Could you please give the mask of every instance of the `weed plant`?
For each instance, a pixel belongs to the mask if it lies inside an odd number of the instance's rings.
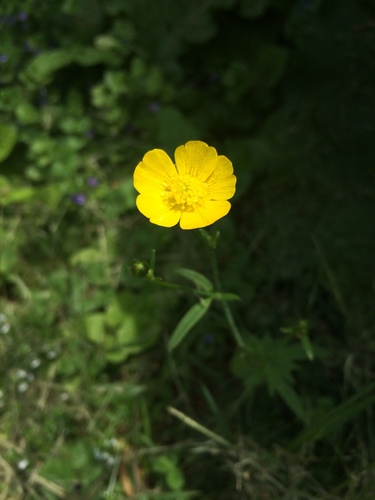
[[[374,297],[375,189],[374,185],[375,103],[375,7],[371,0],[180,0],[4,0],[0,10],[0,500],[111,499],[196,499],[372,500],[375,496],[375,382]],[[203,232],[155,226],[137,211],[133,171],[147,151],[160,148],[171,156],[176,148],[192,140],[207,142],[232,161],[238,185],[230,213]]]

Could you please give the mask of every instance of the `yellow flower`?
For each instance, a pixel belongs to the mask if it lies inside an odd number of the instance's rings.
[[[236,178],[233,174],[233,166],[229,159],[224,156],[218,155],[215,149],[200,141],[189,141],[184,145],[177,148],[175,152],[175,166],[167,154],[163,150],[155,149],[148,152],[137,166],[134,173],[134,185],[139,194],[136,201],[139,211],[149,219],[151,223],[166,227],[172,227],[179,222],[182,229],[193,229],[208,226],[224,216],[229,212],[231,205],[228,200],[235,194]]]

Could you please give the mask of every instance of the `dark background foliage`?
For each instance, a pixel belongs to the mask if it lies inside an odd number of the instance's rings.
[[[317,0],[107,0],[23,1],[7,0],[0,5],[0,407],[0,498],[68,498],[339,499],[372,499],[374,495],[374,433],[375,109],[375,6],[370,0],[321,1]],[[176,283],[185,283],[175,270],[189,267],[212,279],[202,243],[193,232],[154,227],[136,211],[132,173],[146,151],[158,147],[173,155],[175,147],[193,139],[207,142],[232,160],[238,182],[230,214],[219,223],[218,258],[223,289],[242,298],[229,304],[250,350],[246,356],[236,347],[217,301],[172,353],[167,350],[168,338],[195,300],[183,293],[160,288],[130,272],[135,260],[147,261],[156,248],[156,274]],[[166,410],[171,406],[194,420],[182,421]]]

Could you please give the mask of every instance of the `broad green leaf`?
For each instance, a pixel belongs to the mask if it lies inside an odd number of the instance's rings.
[[[0,200],[0,205],[6,206],[15,203],[20,203],[31,200],[35,193],[34,189],[30,187],[25,186],[23,187],[12,187],[10,191],[7,194],[2,196]]]
[[[180,321],[173,332],[170,339],[168,344],[168,348],[169,352],[175,349],[184,338],[189,332],[199,321],[205,314],[208,310],[211,304],[212,298],[202,299],[202,300],[190,308]]]
[[[81,250],[72,255],[70,261],[73,266],[81,264],[82,265],[94,263],[101,262],[103,258],[101,252],[94,248],[85,248]]]
[[[96,314],[87,315],[85,318],[85,324],[86,328],[87,336],[92,342],[99,344],[103,344],[105,340],[105,315],[100,313],[94,313]]]
[[[112,63],[118,60],[117,56],[111,52],[83,46],[79,46],[68,50],[51,50],[43,53],[33,59],[27,67],[25,71],[25,75],[26,79],[39,84],[49,84],[55,72],[73,63],[76,63],[82,66],[90,66],[98,64],[102,62]]]
[[[213,286],[210,280],[209,280],[202,274],[193,270],[188,269],[184,268],[179,268],[176,272],[187,279],[191,281],[199,288],[205,291],[209,291],[213,290]]]
[[[26,78],[31,80],[40,84],[47,84],[51,79],[54,72],[72,63],[74,55],[73,51],[59,50],[52,50],[43,53],[34,58],[26,68],[25,73]]]
[[[4,161],[8,157],[12,151],[17,141],[17,132],[16,128],[10,125],[0,124],[0,162]]]
[[[23,124],[33,124],[41,122],[41,114],[40,110],[36,109],[30,102],[24,101],[19,104],[16,109],[16,115],[19,122]]]
[[[179,467],[172,467],[166,474],[166,482],[170,489],[171,489],[177,492],[178,491],[183,488],[183,487],[185,483],[185,479],[183,474]]]
[[[115,297],[109,305],[105,314],[105,321],[109,331],[105,344],[106,360],[113,362],[120,362],[132,355],[138,354],[151,347],[158,340],[160,328],[160,323],[158,319],[160,311],[159,307],[155,301],[154,295],[144,295],[142,299],[137,295],[130,292],[123,292]]]

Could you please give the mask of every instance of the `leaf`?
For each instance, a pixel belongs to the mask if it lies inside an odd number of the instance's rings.
[[[31,124],[39,123],[41,120],[41,112],[34,107],[31,103],[26,101],[19,103],[16,109],[16,115],[19,122],[26,125]]]
[[[241,296],[240,298],[237,294],[231,293],[225,293],[217,292],[212,294],[212,298],[215,300],[224,301],[241,301]]]
[[[176,272],[187,279],[191,281],[199,288],[205,291],[212,291],[213,289],[213,285],[210,280],[207,279],[204,275],[193,270],[188,269],[184,268],[179,268]]]
[[[184,115],[178,110],[172,107],[166,107],[161,109],[159,113],[156,115],[157,129],[157,140],[168,148],[174,149],[177,145],[182,144],[191,139],[199,137],[200,133],[196,128],[196,124],[194,124]]]
[[[80,265],[86,265],[103,261],[102,253],[98,250],[94,248],[85,248],[80,250],[72,255],[70,262],[73,266]]]
[[[60,50],[52,50],[41,54],[34,58],[26,68],[25,73],[26,78],[31,80],[40,84],[48,84],[54,72],[72,63],[74,55],[72,51]]]
[[[375,400],[375,381],[365,387],[353,396],[345,401],[340,405],[335,407],[318,420],[316,420],[304,431],[297,437],[293,443],[293,448],[297,448],[302,444],[313,440],[320,439],[328,433],[332,431],[340,429],[343,425],[374,404]]]
[[[205,314],[208,310],[211,304],[212,298],[202,299],[202,300],[190,308],[180,321],[173,332],[170,339],[168,344],[168,348],[169,352],[175,349],[178,345],[184,338],[189,332],[199,321]]]
[[[300,398],[291,385],[283,384],[279,384],[276,388],[276,390],[280,396],[289,407],[301,421],[305,421],[305,412]]]
[[[16,143],[17,139],[17,131],[15,127],[8,125],[0,124],[0,162],[4,161],[8,157],[12,151]]]
[[[109,332],[104,345],[106,359],[111,362],[120,362],[132,355],[138,354],[152,347],[158,340],[160,329],[160,323],[158,320],[161,310],[153,295],[144,295],[141,301],[137,295],[130,292],[124,292],[115,296],[109,305],[105,314],[105,322],[108,328]],[[152,317],[153,321],[148,320]]]
[[[10,191],[7,194],[2,196],[0,200],[0,205],[6,206],[15,203],[20,203],[31,200],[35,193],[34,189],[30,187],[25,186],[23,187],[12,187]]]
[[[87,333],[87,337],[93,342],[99,344],[103,344],[105,337],[105,315],[100,313],[94,313],[85,317],[85,324]]]
[[[44,85],[50,83],[56,71],[66,67],[73,63],[86,67],[98,64],[104,62],[111,64],[116,62],[118,58],[111,52],[83,46],[78,46],[69,50],[60,49],[47,51],[34,58],[26,68],[24,78],[33,82]]]
[[[314,351],[309,338],[308,334],[302,334],[300,339],[301,341],[302,346],[307,356],[310,361],[314,360]]]

